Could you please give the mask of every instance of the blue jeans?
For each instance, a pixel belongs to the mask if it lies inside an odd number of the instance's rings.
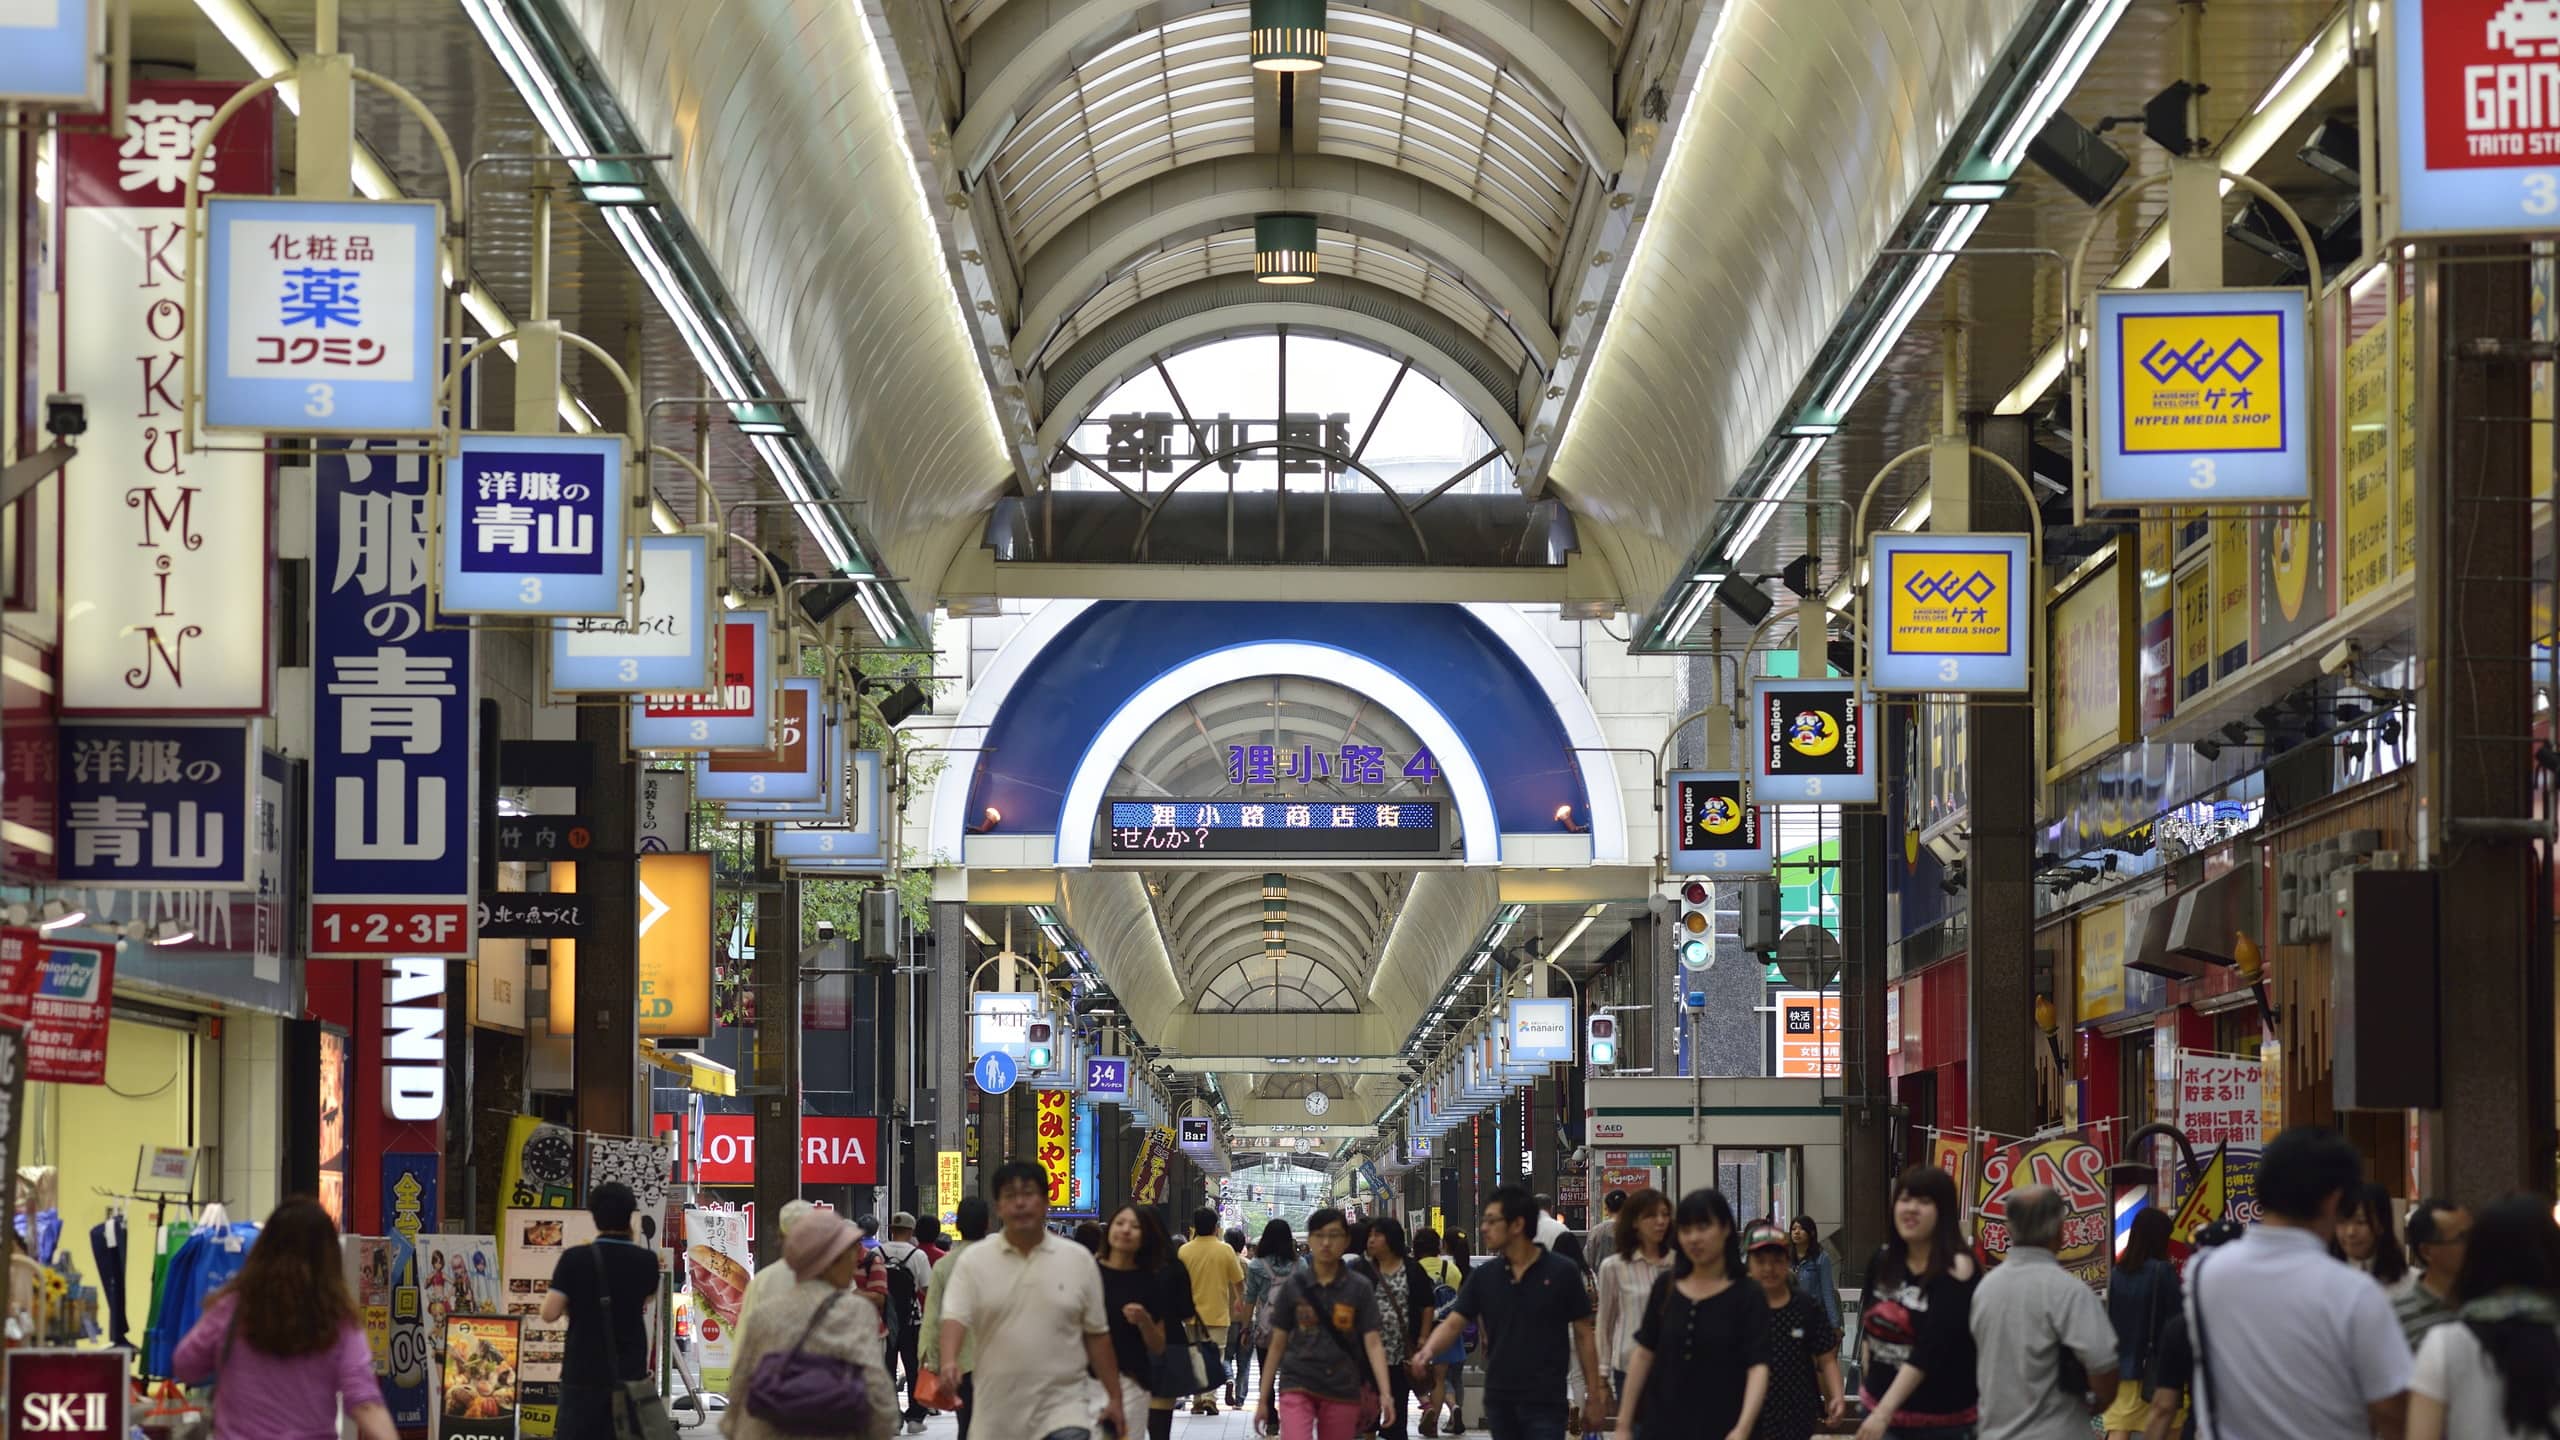
[[[1563,1440],[1567,1433],[1569,1406],[1564,1400],[1539,1400],[1503,1394],[1487,1394],[1483,1399],[1485,1429],[1490,1440]]]

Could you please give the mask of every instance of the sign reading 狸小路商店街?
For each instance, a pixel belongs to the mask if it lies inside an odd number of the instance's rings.
[[[2380,107],[2388,136],[2380,148],[2385,248],[2410,237],[2547,233],[2560,219],[2560,106],[2553,102],[2554,83],[2560,83],[2560,12],[2531,0],[2396,0],[2388,42],[2376,46],[2385,96]]]
[[[2025,535],[1879,532],[1870,542],[1868,683],[1872,690],[1897,693],[2024,692],[2029,688],[2030,593],[2036,586],[2030,539]]]
[[[61,884],[100,888],[161,888],[246,889],[253,885],[253,824],[261,775],[258,721],[64,722],[60,728],[61,756],[56,880]]]
[[[1171,801],[1112,797],[1106,801],[1106,853],[1116,856],[1177,852],[1242,856],[1320,854],[1429,854],[1442,849],[1440,806],[1437,802]]]
[[[2090,503],[2100,505],[2308,504],[2316,438],[2311,423],[2308,295],[2297,288],[2200,291],[2100,291],[2093,323],[2095,447]]]
[[[208,430],[266,434],[423,437],[437,432],[443,297],[439,284],[441,205],[433,201],[331,200],[225,196],[208,202],[202,424]]]
[[[625,494],[627,443],[620,435],[466,434],[445,466],[438,605],[449,614],[524,616],[623,616],[630,561]]]
[[[218,108],[242,88],[234,83],[135,81],[121,136],[93,127],[66,128],[59,137],[61,294],[64,318],[61,389],[84,397],[90,424],[60,482],[61,711],[66,715],[260,716],[270,709],[272,490],[267,456],[187,447],[184,442],[183,383],[202,331],[189,312],[184,211],[190,160]],[[203,191],[247,195],[273,191],[274,96],[262,94],[237,110],[208,150]]]

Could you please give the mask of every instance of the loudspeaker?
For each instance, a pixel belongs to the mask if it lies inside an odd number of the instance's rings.
[[[2089,206],[2096,207],[2112,191],[2130,164],[2100,136],[2058,110],[2027,146],[2027,157]]]

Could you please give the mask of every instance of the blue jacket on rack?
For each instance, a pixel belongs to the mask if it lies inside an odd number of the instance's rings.
[[[202,1316],[207,1298],[239,1273],[260,1229],[252,1222],[196,1230],[171,1259],[163,1286],[162,1303],[146,1334],[145,1374],[156,1378],[170,1375],[177,1344]]]

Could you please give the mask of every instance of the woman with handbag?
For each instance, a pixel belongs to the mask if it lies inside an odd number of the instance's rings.
[[[1126,1204],[1111,1216],[1099,1257],[1110,1339],[1117,1358],[1124,1414],[1146,1413],[1150,1440],[1169,1440],[1176,1403],[1192,1392],[1167,1393],[1168,1380],[1158,1379],[1162,1360],[1189,1344],[1187,1322],[1197,1317],[1189,1270],[1172,1261],[1172,1249],[1161,1221],[1152,1209]]]
[[[1245,1408],[1244,1397],[1254,1393],[1247,1377],[1270,1339],[1269,1303],[1279,1284],[1298,1264],[1296,1241],[1288,1220],[1275,1218],[1267,1222],[1245,1266],[1243,1341],[1231,1385],[1232,1399],[1237,1408]]]
[[[847,1437],[851,1440],[886,1440],[899,1432],[895,1385],[884,1365],[876,1301],[853,1284],[866,1259],[860,1228],[834,1212],[820,1211],[804,1215],[786,1238],[784,1260],[795,1282],[759,1304],[738,1335],[722,1428],[727,1440],[778,1440],[787,1436]]]
[[[2172,1221],[2168,1211],[2155,1206],[2138,1211],[2122,1253],[2115,1259],[2105,1303],[2119,1346],[2118,1390],[2102,1421],[2110,1440],[2130,1440],[2144,1430],[2150,1407],[2145,1379],[2167,1317],[2181,1312],[2183,1303],[2177,1267],[2171,1258]]]
[[[1268,1434],[1276,1408],[1281,1440],[1351,1440],[1365,1412],[1385,1423],[1388,1387],[1375,1288],[1343,1264],[1350,1231],[1343,1211],[1331,1207],[1316,1210],[1308,1219],[1309,1264],[1287,1278],[1269,1310],[1274,1333],[1269,1343],[1256,1415],[1257,1428]]]
[[[211,1297],[201,1316],[175,1349],[174,1377],[190,1384],[211,1382],[217,1392],[210,1423],[212,1440],[336,1440],[341,1404],[360,1440],[394,1440],[395,1433],[345,1279],[338,1231],[325,1209],[307,1196],[287,1200],[267,1219],[238,1276]]]

